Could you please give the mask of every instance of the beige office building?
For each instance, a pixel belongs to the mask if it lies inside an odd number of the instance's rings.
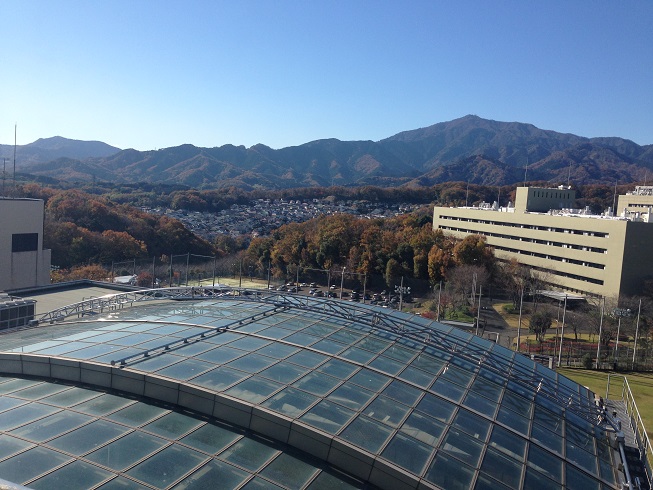
[[[0,291],[9,291],[17,289],[46,285],[50,283],[51,250],[43,250],[44,210],[44,201],[35,199],[17,199],[0,197]]]
[[[553,288],[585,295],[599,296],[636,295],[641,293],[644,280],[653,278],[653,216],[641,206],[637,210],[621,209],[621,215],[590,215],[586,210],[574,210],[575,192],[567,188],[541,188],[519,187],[516,194],[515,204],[504,208],[494,205],[458,208],[435,207],[433,227],[460,238],[470,234],[483,234],[494,249],[496,258],[507,261],[513,259],[536,270],[548,272],[547,276]],[[653,198],[649,196],[647,202],[653,202]]]

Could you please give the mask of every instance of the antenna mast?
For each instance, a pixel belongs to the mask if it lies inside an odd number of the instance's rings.
[[[15,124],[15,142],[14,146],[13,163],[13,174],[14,192],[14,196],[16,192],[16,157],[17,137],[17,124]]]

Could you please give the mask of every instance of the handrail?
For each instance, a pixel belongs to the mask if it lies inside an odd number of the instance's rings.
[[[653,462],[653,448],[651,445],[650,439],[647,433],[627,378],[625,375],[609,373],[606,391],[606,401],[609,397],[610,385],[610,378],[616,376],[621,376],[623,380],[621,392],[621,401],[624,402],[625,408],[628,415],[630,425],[633,430],[640,454],[640,458],[644,464],[647,480],[649,484],[649,488],[653,488],[653,473],[651,469]]]

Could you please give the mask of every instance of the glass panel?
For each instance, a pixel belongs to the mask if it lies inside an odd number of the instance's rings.
[[[497,402],[501,394],[502,388],[499,386],[481,377],[477,377],[472,384],[470,388],[473,391],[479,394],[492,401]]]
[[[316,405],[299,418],[308,424],[323,430],[331,434],[336,434],[356,413],[352,411],[325,400],[323,400]]]
[[[491,401],[484,397],[472,391],[469,391],[463,403],[467,407],[476,411],[490,418],[494,418],[494,415],[497,410],[498,406],[495,401]]]
[[[259,373],[260,376],[264,376],[278,382],[286,384],[291,382],[307,371],[305,369],[295,365],[284,362],[281,362],[270,367]]]
[[[60,412],[41,419],[37,421],[30,423],[12,431],[12,434],[26,438],[35,441],[41,442],[68,431],[71,429],[91,420],[89,416],[72,412]]]
[[[221,459],[239,466],[253,472],[258,471],[259,468],[279,452],[274,448],[249,438],[243,438],[218,456]]]
[[[134,427],[142,425],[168,411],[166,409],[143,403],[137,403],[110,415],[106,418]]]
[[[66,466],[31,483],[29,488],[50,490],[53,489],[62,489],[67,488],[71,489],[78,488],[90,488],[107,479],[115,475],[114,474],[90,464],[80,461],[75,461]]]
[[[410,409],[406,406],[384,396],[379,396],[362,412],[366,415],[393,427],[398,427]]]
[[[107,441],[119,436],[127,430],[125,427],[107,421],[97,420],[74,431],[59,437],[49,442],[48,445],[65,451],[75,455],[80,455],[96,448],[102,445]]]
[[[553,479],[558,482],[562,482],[562,460],[554,455],[540,448],[533,444],[530,444],[528,458],[528,465],[536,469],[548,477]]]
[[[249,481],[241,490],[271,490],[282,489],[282,487],[276,485],[269,481],[259,477],[255,477],[255,478]]]
[[[508,426],[514,430],[519,432],[525,436],[528,435],[530,426],[530,419],[523,417],[512,411],[505,408],[506,407],[501,407],[497,416],[497,421],[498,421]]]
[[[165,487],[171,484],[193,468],[207,459],[207,457],[193,450],[176,445],[172,445],[164,449],[126,472],[129,475],[154,486],[159,487]]]
[[[30,379],[13,378],[1,384],[0,385],[0,395],[3,395],[7,393],[11,393],[12,391],[21,390],[29,386],[33,386],[43,382]]]
[[[284,385],[256,376],[254,376],[245,380],[225,391],[225,393],[240,399],[254,403],[258,403],[269,397],[273,393],[281,389]]]
[[[347,347],[347,346],[343,344],[330,339],[324,339],[312,345],[312,348],[333,355],[337,354]]]
[[[426,394],[417,406],[416,409],[421,411],[436,419],[446,423],[450,421],[456,407],[457,406],[443,399],[431,394]]]
[[[299,349],[295,347],[278,343],[272,343],[256,351],[258,353],[272,357],[276,359],[282,359],[298,351]]]
[[[265,477],[275,482],[290,488],[300,488],[304,486],[316,472],[317,468],[302,461],[286,453],[282,453],[261,471],[261,476]]]
[[[156,372],[158,374],[180,380],[186,380],[196,376],[215,367],[213,363],[203,361],[195,359],[187,359],[182,362],[171,365]]]
[[[355,485],[353,481],[345,480],[343,475],[337,475],[322,471],[312,483],[308,486],[308,490],[353,490],[357,488],[362,488],[362,484]]]
[[[285,338],[284,340],[291,343],[302,346],[308,346],[314,343],[320,339],[318,337],[301,332],[297,332]]]
[[[466,432],[475,438],[485,442],[490,428],[490,423],[479,416],[461,408],[456,415],[452,425]]]
[[[374,372],[367,369],[363,369],[358,372],[349,379],[349,382],[355,383],[368,389],[378,392],[386,385],[389,380],[389,378],[383,375]]]
[[[395,380],[384,390],[383,394],[406,405],[413,405],[421,395],[421,391],[408,385],[405,383]]]
[[[468,490],[471,486],[475,471],[467,465],[454,458],[443,453],[438,453],[425,476],[426,479],[444,489],[451,490]]]
[[[132,480],[122,477],[117,477],[104,484],[97,489],[100,490],[147,490],[151,487],[146,487],[143,485],[139,484]]]
[[[505,484],[510,488],[519,488],[521,480],[521,476],[523,465],[491,448],[486,451],[481,468],[481,470],[496,479]]]
[[[251,352],[267,345],[270,344],[270,341],[254,337],[244,337],[233,342],[228,346],[248,351],[246,352]]]
[[[450,399],[456,402],[460,401],[465,391],[465,389],[454,383],[452,383],[442,378],[438,378],[434,384],[432,385],[431,390],[436,392],[441,395]]]
[[[193,383],[216,391],[220,391],[229,386],[251,375],[241,371],[239,371],[222,366],[199,376],[191,381]]]
[[[214,454],[220,451],[240,437],[240,434],[228,429],[209,423],[207,423],[190,434],[182,438],[180,441],[199,450],[212,454]]]
[[[474,486],[474,490],[513,490],[517,487],[509,487],[504,485],[484,474],[480,473],[478,477]]]
[[[48,397],[41,400],[42,402],[63,407],[70,407],[74,405],[98,396],[100,393],[93,391],[76,387],[71,389]]]
[[[0,395],[0,412],[4,411],[5,410],[13,408],[26,403],[25,401],[13,398],[7,397],[1,397]]]
[[[293,363],[303,366],[311,368],[315,367],[320,364],[327,359],[327,356],[308,351],[301,351],[289,357],[287,360]]]
[[[375,396],[374,392],[361,388],[348,382],[346,382],[329,395],[327,398],[335,402],[353,409],[355,410],[359,409]]]
[[[582,449],[574,444],[567,438],[566,445],[566,451],[567,459],[593,474],[597,474],[597,458],[593,455]]]
[[[518,436],[499,426],[494,425],[489,445],[523,462],[526,446],[526,440]]]
[[[443,450],[460,459],[474,467],[477,467],[482,449],[483,449],[483,444],[477,440],[459,430],[452,427],[447,433],[443,441],[441,446]]]
[[[370,366],[383,372],[393,375],[397,374],[401,369],[405,367],[404,363],[381,355],[368,364]]]
[[[337,378],[344,379],[359,368],[353,364],[335,359],[331,359],[320,366],[317,370],[322,373],[329,374]]]
[[[261,405],[281,413],[294,417],[299,416],[306,408],[314,403],[318,398],[300,390],[290,387],[283,390],[261,404]]]
[[[411,382],[423,388],[429,388],[435,376],[419,369],[410,366],[398,375],[399,377],[406,380]]]
[[[414,350],[399,346],[395,344],[390,347],[384,351],[384,356],[390,357],[397,360],[402,361],[404,364],[414,357],[417,352]]]
[[[412,361],[411,365],[424,371],[428,373],[432,373],[434,375],[438,373],[444,364],[443,361],[436,358],[427,354],[420,354]]]
[[[300,388],[308,392],[319,396],[323,396],[330,391],[341,382],[339,379],[319,373],[310,373],[294,383],[293,384],[294,387]]]
[[[383,457],[416,474],[420,475],[433,450],[432,447],[402,434],[398,433],[393,438],[382,453]]]
[[[531,439],[536,441],[540,443],[549,449],[558,453],[562,455],[563,442],[563,438],[559,435],[552,432],[546,429],[536,423],[532,424]]]
[[[0,434],[0,459],[4,458],[19,451],[26,449],[28,447],[32,446],[32,444],[17,438],[12,437],[8,435]]]
[[[116,470],[121,471],[167,444],[165,440],[159,438],[139,431],[135,431],[105,446],[86,456],[86,459]]]
[[[255,373],[264,369],[277,362],[277,360],[266,356],[262,356],[258,354],[250,354],[232,361],[225,366],[241,370],[246,372]]]
[[[199,420],[182,414],[177,412],[172,412],[144,426],[143,429],[169,439],[176,439],[202,423]]]
[[[0,463],[0,473],[3,479],[20,484],[21,484],[66,462],[71,460],[71,458],[55,451],[41,447],[37,447],[12,457]]]
[[[44,383],[26,388],[12,394],[15,396],[29,400],[35,400],[56,393],[66,390],[71,389],[68,386],[51,383]]]
[[[219,460],[213,460],[203,466],[181,482],[173,487],[174,490],[199,489],[213,489],[219,487],[221,489],[230,489],[235,488],[251,475],[249,473]]]
[[[568,490],[600,490],[600,486],[598,481],[586,474],[573,467],[573,466],[567,463],[565,466],[566,468],[566,483],[565,488]]]
[[[363,416],[359,416],[342,432],[341,437],[355,445],[373,453],[377,453],[392,433],[392,431],[389,427]]]
[[[432,446],[437,446],[445,427],[445,425],[432,418],[417,412],[413,412],[407,419],[401,427],[401,431],[423,442]]]
[[[131,404],[135,401],[108,394],[102,394],[101,396],[74,406],[75,410],[83,412],[91,415],[102,416]]]
[[[159,369],[176,363],[184,359],[180,357],[167,352],[164,354],[158,354],[152,357],[144,358],[144,360],[138,360],[132,363],[131,368],[149,372],[153,372]]]
[[[343,358],[358,363],[363,364],[367,363],[370,359],[374,358],[377,354],[361,349],[355,347],[351,347],[346,350],[339,355]]]
[[[531,488],[540,490],[562,490],[562,486],[547,478],[543,475],[532,468],[526,467],[526,474],[524,482],[524,488]]]
[[[223,364],[231,361],[245,354],[245,352],[232,348],[228,346],[222,346],[203,353],[195,357],[199,359],[205,360],[217,364]]]

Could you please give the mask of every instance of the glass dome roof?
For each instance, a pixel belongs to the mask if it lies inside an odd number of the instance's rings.
[[[490,488],[494,490],[520,488],[617,488],[619,477],[616,460],[591,391],[524,356],[457,329],[421,318],[366,305],[277,295],[257,296],[180,301],[159,301],[2,336],[3,360],[21,359],[21,375],[43,372],[25,366],[48,359],[50,377],[79,365],[81,383],[86,368],[112,375],[112,386],[140,398],[118,398],[136,406],[155,407],[147,399],[160,399],[173,404],[156,421],[182,417],[180,407],[193,410],[196,426],[183,432],[191,434],[203,427],[221,427],[201,418],[207,415],[230,423],[236,431],[262,435],[282,446],[275,449],[288,469],[305,475],[305,480],[277,481],[267,468],[280,457],[269,457],[265,469],[253,469],[190,443],[189,467],[215,476],[227,467],[234,475],[234,488],[259,482],[297,489],[339,477],[333,471],[342,471],[354,477],[348,484],[361,487],[367,483],[386,488]],[[11,406],[0,413],[0,432],[5,438],[18,436],[35,451],[59,451],[70,461],[100,475],[110,467],[88,453],[81,457],[51,443],[95,423],[116,424],[108,415],[63,435],[45,442],[30,438],[28,416],[21,425],[5,429],[3,420],[21,407]],[[0,386],[0,404],[22,399],[19,391],[4,391],[14,383],[36,383],[99,397],[116,395],[34,380],[6,380]],[[157,488],[171,488],[180,478],[158,483],[139,476],[138,466],[147,467],[147,458],[114,481],[130,478]],[[146,424],[126,429],[149,440],[160,435]],[[175,444],[187,444],[168,435],[165,442],[171,450],[155,452],[174,458]],[[0,478],[21,482],[2,470],[14,456],[0,455]],[[57,406],[42,398],[28,403],[43,405],[46,420]],[[94,417],[70,405],[76,417]],[[72,465],[62,461],[50,477]],[[128,436],[113,436],[105,449]],[[304,465],[283,461],[293,456]]]

